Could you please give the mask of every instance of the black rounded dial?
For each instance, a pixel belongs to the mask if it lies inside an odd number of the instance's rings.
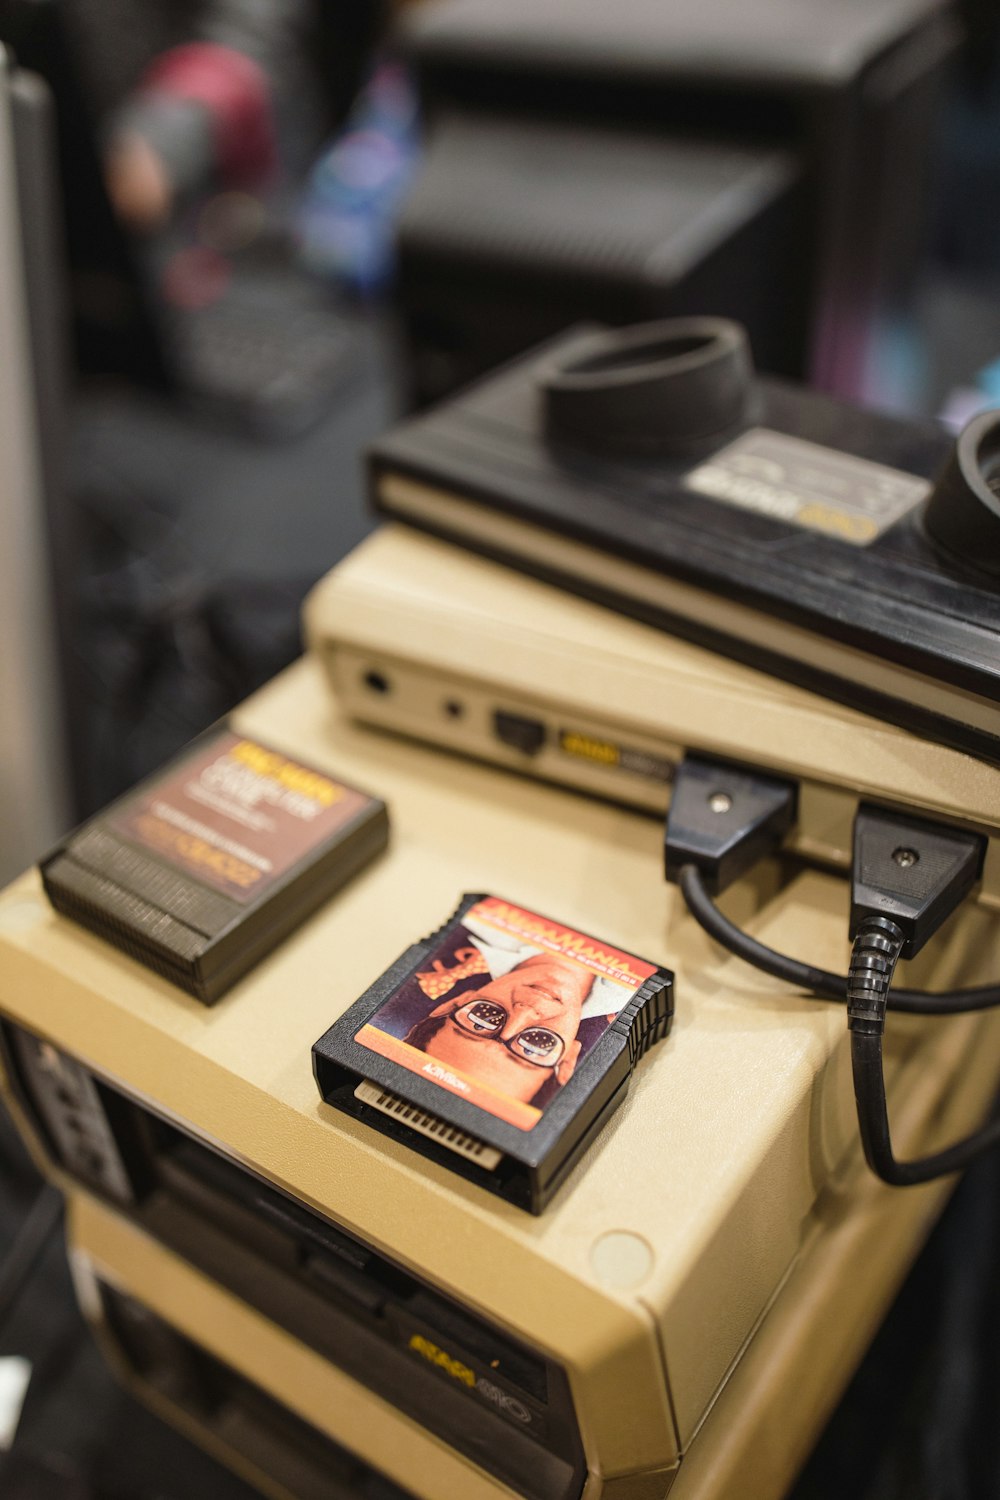
[[[994,576],[1000,576],[1000,411],[989,411],[974,418],[959,435],[949,458],[937,479],[924,513],[925,526],[931,536],[941,547],[970,565]]]
[[[575,344],[563,358],[542,366],[537,378],[544,405],[545,432],[549,438],[609,454],[666,455],[695,450],[723,437],[746,420],[754,394],[753,364],[746,332],[739,324],[726,319],[701,317],[668,320],[598,333]]]

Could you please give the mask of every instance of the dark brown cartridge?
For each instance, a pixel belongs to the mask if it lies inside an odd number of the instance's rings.
[[[210,1005],[385,846],[388,834],[387,810],[381,801],[225,725],[213,728],[169,764],[66,838],[40,865],[44,886],[54,908]]]

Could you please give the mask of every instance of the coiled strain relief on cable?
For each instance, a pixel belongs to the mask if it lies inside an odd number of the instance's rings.
[[[871,1035],[879,1035],[884,1031],[887,1002],[894,971],[904,942],[903,930],[890,917],[870,916],[863,920],[854,940],[847,980],[848,1029]]]

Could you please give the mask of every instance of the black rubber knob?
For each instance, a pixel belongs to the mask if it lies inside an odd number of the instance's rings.
[[[599,333],[576,343],[568,354],[543,366],[537,377],[544,404],[544,429],[549,438],[602,452],[652,456],[692,452],[720,439],[746,421],[754,398],[754,371],[747,334],[740,324],[721,318],[699,317],[667,320]]]
[[[961,432],[927,502],[924,518],[927,531],[940,546],[966,563],[991,575],[1000,577],[1000,411],[990,411],[977,416]]]

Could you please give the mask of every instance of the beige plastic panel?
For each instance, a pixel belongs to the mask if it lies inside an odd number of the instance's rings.
[[[330,1436],[403,1487],[427,1495],[468,1496],[470,1500],[510,1500],[511,1490],[475,1469],[417,1425],[337,1370],[334,1366],[205,1277],[129,1223],[84,1194],[71,1195],[68,1238],[80,1304],[92,1322],[101,1323],[93,1282],[94,1276],[135,1297],[201,1347],[237,1369],[321,1432]],[[245,1476],[260,1486],[260,1476],[252,1471]],[[177,1423],[180,1415],[172,1408],[168,1417]],[[219,1454],[232,1464],[232,1455]],[[209,1435],[208,1445],[219,1450]]]
[[[918,1192],[887,1192],[860,1162],[831,1182],[786,1283],[682,1460],[670,1500],[781,1500],[804,1462],[877,1328],[909,1265],[953,1186],[951,1181],[929,1185]],[[904,1099],[893,1104],[894,1141],[901,1155],[917,1154],[929,1118],[934,1118],[936,1139],[954,1139],[980,1120],[988,1109],[996,1091],[997,1027],[993,1025],[987,1046],[973,1028],[968,1046],[956,1035],[930,1070],[912,1069]],[[948,1064],[955,1063],[962,1086],[939,1095]]]
[[[852,822],[859,795],[906,806],[992,831],[1000,829],[1000,770],[742,666],[407,527],[385,525],[315,587],[305,605],[306,638],[326,663],[339,700],[358,719],[537,775],[657,811],[667,807],[668,788],[655,780],[564,753],[556,737],[565,728],[677,762],[686,748],[746,761],[796,778],[801,785],[798,825],[789,842],[797,851],[838,864],[849,862]],[[498,742],[491,718],[497,707],[538,717],[550,731],[545,747],[531,758]],[[1000,904],[1000,844],[991,846],[980,899]],[[385,676],[391,691],[379,694],[365,683],[371,669]]]
[[[929,710],[996,735],[1000,718],[996,702],[962,687],[871,656],[865,651],[761,612],[732,599],[695,586],[479,504],[462,495],[416,481],[399,473],[385,473],[379,477],[377,500],[382,508],[400,518],[508,556],[525,558],[529,564],[627,598],[646,600],[659,609],[743,640],[768,651],[812,662],[817,672],[828,672],[847,681],[863,679],[874,692],[906,702],[918,698]]]
[[[237,1448],[232,1447],[217,1430],[169,1397],[158,1383],[155,1374],[150,1379],[140,1374],[130,1362],[105,1318],[100,1289],[100,1282],[137,1297],[149,1308],[156,1289],[169,1280],[158,1265],[153,1285],[143,1288],[141,1297],[129,1280],[128,1268],[113,1267],[92,1258],[88,1248],[86,1205],[77,1207],[81,1195],[70,1190],[66,1207],[66,1248],[77,1301],[105,1361],[124,1386],[161,1418],[261,1492],[269,1500],[298,1500],[285,1486],[262,1472]],[[209,1324],[216,1324],[214,1307],[208,1317]],[[208,1348],[204,1335],[198,1341],[203,1350]]]
[[[0,897],[0,1008],[231,1152],[370,1243],[567,1365],[592,1475],[589,1495],[647,1495],[635,1476],[667,1472],[691,1440],[741,1352],[833,1203],[849,1219],[855,1202],[847,1174],[858,1160],[843,1011],[802,999],[717,950],[695,926],[662,876],[658,820],[352,726],[338,716],[317,663],[305,660],[262,691],[237,716],[240,728],[386,797],[394,826],[390,850],[210,1010],[50,911],[32,875]],[[465,890],[490,890],[602,935],[678,971],[678,1015],[673,1035],[640,1064],[629,1098],[544,1216],[534,1219],[320,1104],[310,1073],[310,1044],[414,938],[436,927]],[[846,967],[847,890],[840,876],[806,870],[779,887],[776,868],[731,892],[730,910],[764,939],[829,967]],[[957,1102],[970,1118],[981,1105],[962,1062],[992,1022],[978,1017],[921,1023],[894,1019],[888,1049],[894,1112],[918,1086],[944,1095],[961,1078]],[[996,917],[971,906],[952,922],[909,979],[941,985],[995,974]],[[896,1271],[913,1249],[914,1227],[909,1220],[892,1254]],[[337,1414],[326,1430],[351,1447],[352,1425]],[[900,1196],[863,1180],[881,1203]],[[450,1492],[427,1486],[418,1491],[433,1500]]]
[[[611,1481],[598,1490],[605,1500],[660,1500],[669,1489],[671,1500],[781,1500],[876,1328],[885,1308],[952,1185],[946,1181],[915,1193],[887,1194],[858,1162],[829,1186],[824,1213],[813,1220],[795,1265],[678,1467]],[[277,1399],[303,1415],[302,1394],[318,1386],[320,1425],[333,1407],[326,1398],[326,1373],[300,1369],[294,1353],[274,1360],[272,1327],[169,1254],[82,1193],[73,1192],[68,1228],[77,1294],[100,1337],[100,1310],[93,1282],[95,1272],[155,1308],[169,1321],[266,1386]],[[956,1135],[992,1094],[996,1074],[989,1050],[976,1043],[964,1052],[957,1036],[949,1063],[959,1062],[964,1082],[941,1107],[940,1126]],[[411,1474],[422,1453],[422,1438],[398,1440],[398,1416],[376,1398],[365,1395],[363,1429],[380,1459],[399,1448],[401,1469]],[[940,1079],[932,1070],[920,1072],[903,1107],[895,1107],[894,1130],[899,1151],[913,1150],[927,1116],[935,1113]],[[138,1393],[222,1459],[239,1468],[238,1457],[144,1385]],[[462,1476],[462,1494],[478,1495],[477,1477]],[[452,1484],[455,1478],[432,1467],[433,1483]],[[284,1493],[264,1484],[265,1493],[286,1500]],[[260,1484],[260,1477],[244,1469],[247,1478]]]

